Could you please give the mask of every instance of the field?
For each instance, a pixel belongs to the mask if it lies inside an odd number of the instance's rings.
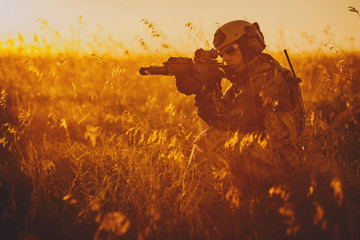
[[[224,223],[230,229],[225,235],[214,222],[214,232],[203,231],[192,224],[198,220],[195,212],[182,201],[182,180],[195,138],[206,126],[197,115],[193,97],[177,93],[174,77],[141,77],[137,72],[139,67],[154,64],[154,58],[147,55],[125,55],[121,57],[95,54],[79,54],[75,52],[50,53],[42,52],[29,54],[21,51],[2,50],[0,54],[0,85],[1,89],[0,106],[0,239],[200,239],[209,238],[217,239],[360,239],[360,233],[360,125],[360,58],[358,52],[341,52],[292,54],[291,58],[296,71],[303,81],[301,85],[307,117],[305,159],[295,175],[282,184],[275,185],[268,189],[253,189],[238,194],[236,186],[220,194],[220,201],[211,208],[227,213]],[[282,64],[287,66],[284,56],[279,53],[273,54]],[[167,55],[160,55],[159,59],[166,60]]]

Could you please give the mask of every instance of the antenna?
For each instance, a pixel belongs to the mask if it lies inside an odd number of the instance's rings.
[[[284,49],[284,52],[285,54],[290,67],[294,77],[296,78],[296,75],[292,65],[289,57],[286,49]]]

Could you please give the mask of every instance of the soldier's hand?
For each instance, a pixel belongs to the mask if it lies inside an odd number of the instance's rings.
[[[217,87],[220,83],[221,85],[221,80],[224,75],[224,73],[220,71],[219,67],[215,64],[197,64],[195,67],[195,78],[199,80],[206,88],[212,88]]]
[[[177,90],[182,93],[186,95],[196,94],[200,92],[202,90],[203,86],[204,85],[193,76],[188,74],[185,74],[181,75],[175,75],[176,81]]]

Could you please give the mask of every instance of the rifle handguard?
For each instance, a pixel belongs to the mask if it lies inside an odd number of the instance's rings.
[[[166,66],[151,66],[149,67],[142,67],[139,69],[139,73],[142,75],[173,75],[171,74],[170,74]]]

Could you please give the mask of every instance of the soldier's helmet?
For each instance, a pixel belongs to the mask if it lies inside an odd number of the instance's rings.
[[[251,23],[247,21],[241,20],[237,20],[226,23],[222,27],[218,28],[214,35],[213,43],[216,50],[220,51],[225,49],[235,43],[238,44],[243,55],[245,60],[249,61],[255,56],[261,53],[266,47],[263,34],[260,30],[258,23]]]

